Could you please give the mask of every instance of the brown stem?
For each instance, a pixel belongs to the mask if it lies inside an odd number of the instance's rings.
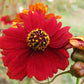
[[[43,83],[41,83],[35,80],[34,81],[39,84],[48,84],[53,82],[58,76],[68,73],[70,73],[70,70],[63,72],[56,75],[51,81]]]
[[[1,4],[0,5],[1,7],[2,5],[1,10],[0,18],[1,17],[2,17],[4,12],[4,8],[5,0],[3,0]]]
[[[84,78],[81,83],[79,84],[84,84]]]
[[[35,0],[32,0],[32,4],[35,4]]]
[[[1,7],[2,5],[1,10],[0,19],[3,15],[4,13],[4,8],[5,0],[3,0],[1,4],[0,5]],[[0,21],[0,29],[2,30],[3,29],[3,25]]]
[[[11,15],[15,15],[16,13],[17,6],[19,2],[19,0],[9,0],[9,11]],[[18,2],[18,3],[17,4],[17,2]]]
[[[30,4],[31,4],[31,0],[28,0],[26,4],[26,9],[28,9]]]

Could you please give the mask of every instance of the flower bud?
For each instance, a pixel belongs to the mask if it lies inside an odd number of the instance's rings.
[[[75,48],[71,56],[71,59],[74,61],[80,61],[84,62],[84,50],[82,50]]]
[[[79,50],[84,50],[84,36],[79,37],[81,36],[77,37],[74,37],[74,36],[70,38],[69,42],[73,47],[74,48],[81,49]]]
[[[70,71],[72,75],[78,78],[83,77],[84,75],[84,63],[80,62],[76,62],[75,64],[71,66]]]

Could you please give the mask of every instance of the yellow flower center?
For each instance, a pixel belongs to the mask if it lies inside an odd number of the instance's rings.
[[[45,49],[48,45],[50,41],[49,35],[44,31],[41,29],[35,29],[37,30],[33,30],[29,33],[27,38],[28,46],[35,50],[40,50],[44,51]]]

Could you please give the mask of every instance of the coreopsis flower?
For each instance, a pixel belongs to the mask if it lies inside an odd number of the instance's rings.
[[[45,6],[41,3],[39,2],[34,5],[30,5],[29,8],[31,11],[37,11],[35,12],[46,14],[48,11],[48,5]]]
[[[48,20],[53,17],[55,17],[57,19],[61,19],[61,16],[60,15],[56,16],[52,13],[48,14],[46,14],[48,11],[48,5],[45,6],[41,3],[37,3],[34,5],[30,5],[29,8],[31,11],[35,11],[39,13],[43,12],[42,13],[46,16],[44,17]]]
[[[19,13],[15,16],[17,17],[13,20],[13,28],[17,28],[17,25],[16,25],[19,21],[19,25],[20,23],[23,27],[24,25],[23,21],[23,17],[25,14],[28,15],[30,10],[31,11],[33,12],[31,13],[37,12],[38,14],[43,13],[46,20],[48,20],[53,17],[57,18],[55,19],[59,19],[63,18],[59,15],[55,16],[56,15],[52,13],[46,14],[48,11],[48,5],[44,6],[43,4],[38,2],[39,3],[34,4],[36,5],[31,5],[29,6],[29,10],[27,9],[25,9],[21,12],[23,13]]]
[[[22,18],[25,13],[27,16],[29,11],[40,13],[38,14],[43,13],[45,17],[45,19],[49,20],[50,18],[55,17],[57,19],[61,19],[61,16],[60,15],[54,16],[56,15],[52,13],[46,14],[48,11],[48,5],[45,6],[41,3],[36,3],[35,5],[31,5],[29,6],[29,10],[28,9],[24,9],[22,12],[22,13],[17,14],[16,18],[12,21],[17,22],[22,22],[23,20],[23,18]]]
[[[57,73],[58,69],[65,70],[69,63],[68,60],[69,55],[67,51],[64,47],[66,46],[69,41],[69,40],[72,36],[71,32],[70,34],[69,31],[70,27],[68,26],[61,28],[62,24],[61,22],[57,23],[57,21],[55,17],[53,17],[49,20],[46,20],[44,14],[42,13],[35,12],[29,11],[28,14],[23,15],[23,20],[24,26],[22,26],[19,22],[15,25],[17,25],[17,28],[12,28],[12,27],[3,31],[3,32],[5,36],[1,37],[0,40],[0,48],[4,50],[2,52],[3,56],[2,58],[5,66],[8,67],[8,71],[7,74],[11,79],[22,80],[23,80],[23,78],[27,76],[30,78],[31,78],[34,76],[37,80],[41,81],[46,79],[49,77],[53,77],[53,74],[56,73]]]
[[[7,15],[2,17],[1,16],[1,21],[4,22],[5,25],[10,24],[12,24],[12,21],[9,15]]]

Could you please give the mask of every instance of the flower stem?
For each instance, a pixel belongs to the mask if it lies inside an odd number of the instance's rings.
[[[58,76],[68,73],[70,73],[70,71],[71,70],[67,71],[57,74],[51,81],[44,83],[39,83],[39,82],[35,80],[36,83],[43,84],[49,84],[53,82]]]
[[[18,81],[18,84],[20,84],[20,81]]]
[[[77,78],[76,83],[77,84],[79,84],[79,78]]]
[[[31,82],[31,78],[29,78],[27,84],[30,84]]]
[[[47,78],[48,82],[47,84],[51,84],[49,82],[49,77],[48,80]]]

